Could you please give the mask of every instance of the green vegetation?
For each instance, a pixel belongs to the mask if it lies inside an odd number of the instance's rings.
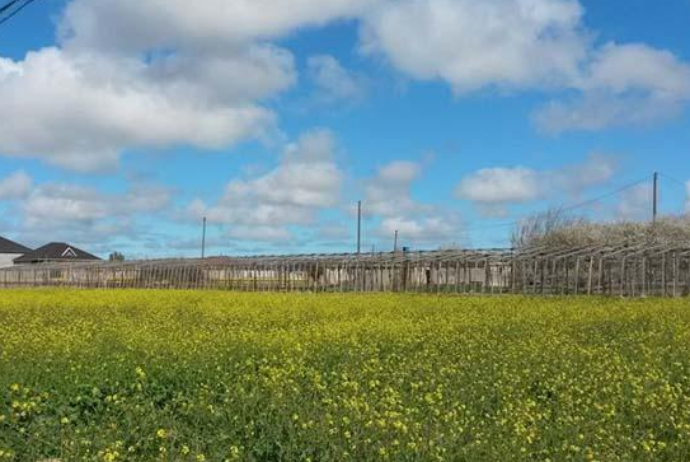
[[[446,461],[685,460],[690,452],[690,308],[687,301],[659,300],[635,301],[592,299],[469,298],[396,295],[239,294],[212,292],[96,291],[4,291],[0,297],[0,461],[78,460],[125,461],[314,461]]]

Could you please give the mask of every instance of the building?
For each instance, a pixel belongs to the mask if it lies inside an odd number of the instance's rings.
[[[18,258],[32,251],[31,249],[22,245],[4,238],[0,236],[0,268],[13,266],[13,261]]]
[[[100,261],[101,259],[91,254],[69,244],[65,243],[51,243],[32,251],[31,251],[14,259],[14,264],[20,265],[27,264],[85,262]]]

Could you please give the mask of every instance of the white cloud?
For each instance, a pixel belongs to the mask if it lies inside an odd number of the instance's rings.
[[[366,182],[365,187],[366,214],[371,215],[379,215],[388,217],[420,211],[423,207],[412,198],[411,192],[412,184],[421,175],[422,167],[417,163],[406,161],[394,161],[380,168],[375,178]]]
[[[313,0],[270,0],[259,2],[244,0],[208,0],[192,6],[183,0],[73,0],[67,4],[64,13],[58,20],[59,38],[56,46],[35,51],[18,61],[0,58],[0,115],[11,123],[0,133],[0,154],[21,157],[35,157],[66,168],[81,171],[109,170],[115,167],[123,151],[137,148],[155,149],[181,145],[191,145],[204,149],[223,149],[244,140],[262,138],[273,132],[276,115],[260,103],[294,85],[296,78],[292,53],[269,43],[304,27],[320,26],[337,19],[356,18],[380,0],[323,0],[316,9]],[[336,62],[321,57],[312,62],[316,78],[322,89],[340,98],[350,98],[357,90],[357,79]]]
[[[161,57],[151,63],[145,75],[148,81],[162,89],[168,96],[198,101],[204,104],[221,103],[228,105],[246,104],[265,99],[288,88],[294,84],[297,78],[292,54],[286,50],[273,46],[265,45],[248,45],[236,50],[227,50],[222,53],[214,51],[194,50],[194,52],[181,52]]]
[[[61,222],[72,223],[76,222],[87,223],[108,217],[109,209],[107,201],[102,200],[103,196],[94,189],[60,184],[42,186],[36,189],[32,195],[21,205],[26,219],[27,226],[34,227],[49,223],[53,224]]]
[[[61,28],[62,39],[69,47],[118,51],[139,51],[143,49],[165,49],[183,47],[198,49],[223,48],[243,43],[268,40],[278,38],[304,27],[324,25],[336,19],[353,18],[362,14],[381,0],[320,0],[317,6],[313,0],[207,0],[193,4],[183,0],[149,0],[145,2],[134,0],[74,0],[68,6]]]
[[[409,184],[420,177],[422,170],[421,165],[417,163],[408,161],[394,161],[382,167],[379,172],[379,179],[386,184]]]
[[[234,182],[229,185],[228,190],[231,194],[236,192],[241,195],[248,193],[255,195],[263,202],[291,205],[298,207],[326,207],[336,205],[339,196],[342,178],[335,161],[336,142],[331,132],[324,130],[317,130],[302,136],[298,142],[287,147],[280,165],[277,169],[262,177],[250,182]]]
[[[313,0],[209,0],[193,5],[181,0],[72,0],[60,20],[58,45],[38,50],[19,60],[0,58],[0,116],[7,122],[0,134],[0,155],[43,159],[52,164],[79,171],[115,169],[122,152],[135,149],[164,149],[185,144],[218,151],[245,140],[263,139],[275,130],[277,116],[264,102],[291,87],[298,80],[292,53],[269,43],[307,27],[318,27],[340,19],[357,19],[361,26],[361,46],[366,53],[385,56],[397,69],[417,79],[445,81],[459,94],[491,87],[512,90],[535,89],[576,91],[574,99],[555,99],[533,116],[540,129],[554,133],[574,129],[595,130],[615,125],[648,124],[680,113],[690,99],[689,66],[670,53],[639,44],[609,45],[595,48],[582,22],[583,9],[578,0],[322,0],[316,8]],[[362,79],[329,55],[312,57],[308,67],[322,98],[354,101],[363,95]]]
[[[497,168],[483,169],[462,179],[456,191],[456,196],[460,199],[472,201],[484,206],[492,206],[497,204],[514,203],[523,203],[537,200],[541,196],[543,186],[541,182],[539,173],[533,170],[522,167],[514,168]]]
[[[375,236],[381,239],[391,239],[397,229],[400,234],[401,242],[407,245],[422,246],[430,244],[438,245],[441,243],[458,242],[462,236],[462,220],[456,212],[417,201],[413,196],[412,187],[414,182],[419,179],[422,173],[422,164],[406,161],[395,161],[381,167],[375,176],[365,182],[364,208],[365,216],[379,220],[378,225],[374,232]]]
[[[402,0],[386,3],[365,19],[362,37],[364,51],[368,53],[382,53],[397,68],[418,79],[438,79],[448,82],[458,94],[490,86],[521,89],[557,85],[577,78],[580,62],[586,57],[587,39],[580,29],[583,10],[579,3],[573,0],[487,0],[479,2],[472,0]]]
[[[679,100],[659,99],[654,97],[637,95],[621,96],[613,96],[607,93],[586,94],[580,98],[568,101],[552,101],[538,110],[533,117],[535,123],[540,130],[549,134],[558,134],[570,131],[598,131],[610,128],[619,128],[633,126],[649,126],[659,122],[669,120],[680,114],[683,109],[683,104]]]
[[[191,7],[184,1],[74,0],[68,4],[59,24],[60,38],[57,46],[31,52],[22,60],[0,59],[0,115],[9,122],[0,134],[0,155],[43,158],[50,163],[78,171],[108,170],[115,167],[122,152],[134,148],[155,149],[189,144],[204,149],[223,149],[244,140],[262,138],[273,132],[276,115],[260,103],[294,85],[296,78],[293,55],[288,51],[269,44],[265,40],[281,37],[303,26],[320,25],[337,18],[352,17],[376,0],[327,0],[315,9],[311,0],[258,2],[214,0]]]
[[[458,242],[462,240],[464,236],[462,232],[462,225],[457,216],[441,216],[399,217],[389,217],[382,220],[379,233],[382,237],[392,237],[397,229],[399,233],[400,238],[403,242],[412,243],[416,245],[433,244],[440,245]]]
[[[590,188],[606,185],[615,175],[618,171],[619,167],[618,156],[599,153],[592,153],[587,156],[583,162],[574,164],[567,165],[554,172],[546,172],[548,178],[545,180],[550,183],[550,187],[554,189],[562,188],[566,193],[577,197]]]
[[[656,49],[640,44],[633,44],[623,45],[609,44],[597,51],[590,66],[589,74],[583,85],[585,90],[606,89],[616,94],[622,94],[636,90],[648,91],[656,95],[660,98],[669,97],[690,97],[690,66],[680,61],[670,52]]]
[[[593,153],[580,163],[568,165],[556,170],[537,170],[524,167],[482,169],[462,179],[456,190],[456,198],[472,201],[486,214],[505,215],[505,205],[527,203],[549,198],[559,198],[563,200],[579,196],[588,189],[606,184],[617,173],[618,163],[614,156]]]
[[[325,130],[315,130],[304,135],[295,143],[286,147],[279,165],[273,170],[261,176],[247,180],[234,179],[228,184],[224,195],[215,206],[208,206],[198,199],[189,205],[189,212],[196,217],[207,216],[210,222],[228,226],[230,236],[238,238],[243,236],[248,240],[280,240],[289,234],[287,230],[289,226],[310,224],[314,221],[319,210],[336,206],[339,201],[343,179],[343,175],[335,161],[336,143],[332,134]]]
[[[14,200],[24,198],[30,193],[33,186],[33,181],[31,177],[23,171],[18,171],[3,179],[0,179],[0,200]]]
[[[28,228],[37,228],[52,229],[71,225],[82,226],[106,226],[102,221],[128,219],[137,213],[152,213],[159,212],[169,205],[171,197],[170,191],[165,188],[143,185],[132,185],[125,194],[105,194],[94,188],[64,184],[44,184],[36,188],[19,206],[24,218],[24,225]]]
[[[339,61],[332,56],[328,55],[311,56],[308,61],[309,76],[317,88],[315,96],[318,103],[329,104],[342,101],[347,102],[357,102],[363,99],[366,93],[365,82],[363,78],[355,73],[350,71],[342,66]]]
[[[577,85],[583,93],[569,101],[553,101],[537,111],[534,117],[539,128],[552,134],[570,130],[601,130],[609,127],[638,126],[645,125],[671,118],[679,114],[690,100],[690,65],[681,61],[669,52],[654,49],[641,44],[623,45],[609,44],[596,52],[585,74]]]
[[[47,183],[36,185],[27,195],[9,203],[15,234],[21,235],[21,240],[37,246],[52,241],[64,241],[79,245],[86,245],[90,251],[105,253],[116,248],[125,248],[123,242],[141,242],[156,233],[151,228],[140,225],[139,221],[143,215],[149,217],[165,214],[171,202],[171,190],[160,186],[135,181],[129,185],[126,191],[119,193],[105,193],[96,188],[59,183]]]
[[[362,35],[362,47],[365,53],[382,55],[396,68],[416,79],[445,81],[459,94],[493,87],[510,90],[535,89],[552,92],[563,91],[576,93],[569,99],[556,98],[534,114],[534,122],[543,132],[556,133],[571,130],[599,130],[611,127],[646,125],[677,116],[690,101],[690,66],[669,52],[640,44],[611,44],[595,47],[592,33],[583,25],[584,9],[577,0],[402,0],[383,4],[365,17]]]
[[[244,139],[259,136],[272,125],[274,118],[269,111],[254,104],[235,99],[228,88],[234,85],[211,81],[210,70],[204,68],[204,62],[197,63],[201,69],[176,67],[167,62],[144,63],[137,59],[122,57],[114,58],[91,54],[72,55],[54,47],[28,54],[23,61],[0,60],[0,116],[7,122],[0,135],[0,153],[22,157],[43,157],[50,163],[80,171],[106,170],[115,167],[122,150],[133,147],[161,148],[178,144],[189,144],[210,149],[218,149]],[[289,60],[277,53],[273,69],[265,63],[272,52],[265,50],[210,63],[211,68],[244,69],[255,75],[262,66],[268,66],[267,74],[279,72],[288,83],[291,79]],[[280,84],[271,84],[258,80],[255,96],[275,90]]]
[[[117,209],[122,214],[128,215],[134,213],[139,213],[143,212],[150,213],[165,211],[171,203],[173,197],[173,193],[168,187],[150,184],[140,183],[135,183],[130,185],[123,199],[117,198],[118,202],[121,202]]]

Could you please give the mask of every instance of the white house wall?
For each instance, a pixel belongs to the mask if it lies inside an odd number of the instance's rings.
[[[13,266],[14,265],[13,260],[23,255],[21,254],[0,254],[0,268],[4,268]]]

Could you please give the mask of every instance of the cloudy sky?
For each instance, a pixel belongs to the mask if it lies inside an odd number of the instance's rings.
[[[356,201],[364,201],[364,246],[389,251],[396,229],[404,244],[418,249],[454,245],[505,246],[512,221],[552,206],[568,206],[607,196],[577,211],[598,220],[648,219],[651,190],[649,180],[653,171],[662,171],[662,212],[682,214],[690,205],[690,2],[686,0],[202,0],[39,0],[0,29],[0,234],[32,246],[63,239],[104,255],[116,249],[131,257],[197,256],[203,216],[208,217],[209,253],[226,254],[345,251],[354,249]],[[615,196],[608,193],[635,184]]]

